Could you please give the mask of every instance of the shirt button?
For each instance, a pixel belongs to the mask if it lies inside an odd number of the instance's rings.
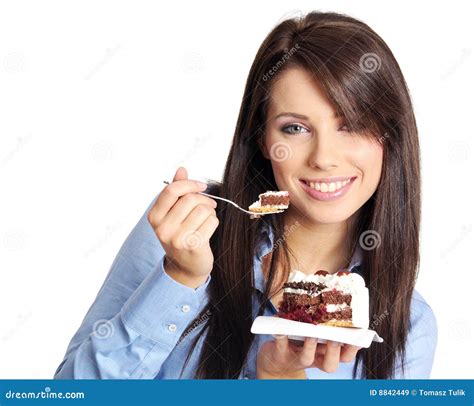
[[[190,311],[190,306],[188,305],[183,305],[181,308],[182,312],[185,312],[186,313]]]
[[[178,327],[174,324],[170,324],[168,327],[168,330],[171,332],[175,332],[177,328]]]

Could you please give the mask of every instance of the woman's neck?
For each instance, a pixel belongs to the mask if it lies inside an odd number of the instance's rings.
[[[290,254],[291,269],[297,269],[306,274],[311,274],[318,270],[323,269],[333,274],[350,263],[351,257],[349,235],[354,222],[352,218],[345,222],[329,224],[318,224],[312,223],[306,218],[294,217],[289,210],[285,215],[284,222],[287,230],[290,230],[285,238],[286,243],[291,251]]]

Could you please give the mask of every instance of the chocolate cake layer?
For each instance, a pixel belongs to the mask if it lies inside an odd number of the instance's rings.
[[[308,293],[317,293],[325,289],[326,285],[322,284],[318,284],[313,282],[286,282],[283,286],[283,288],[302,289],[308,291]]]
[[[277,316],[280,317],[296,321],[307,322],[315,324],[321,323],[325,323],[331,320],[343,320],[350,321],[352,317],[352,309],[349,307],[333,312],[327,312],[325,309],[325,305],[319,304],[321,305],[309,307],[309,309],[304,307],[297,307],[286,312],[284,307],[278,312]]]
[[[310,306],[319,305],[321,302],[321,297],[319,294],[318,296],[302,295],[294,293],[284,293],[282,302],[279,302],[281,306],[289,310],[297,307]]]
[[[260,199],[261,205],[263,206],[272,205],[270,206],[277,205],[289,205],[289,196],[273,195],[262,195]]]
[[[333,319],[340,320],[350,320],[352,317],[352,309],[350,307],[334,312],[324,312],[319,314],[318,317],[318,321],[321,322],[326,322]]]
[[[369,328],[368,318],[368,290],[365,286],[365,281],[360,275],[349,272],[339,272],[332,274],[320,270],[309,276],[300,271],[296,270],[290,273],[288,280],[283,287],[283,297],[278,306],[277,316],[296,321],[315,324],[321,323],[328,326]]]
[[[349,294],[344,294],[344,293],[333,290],[332,291],[328,291],[324,292],[321,293],[322,298],[322,302],[326,304],[339,304],[346,303],[349,305],[351,304],[352,296]]]

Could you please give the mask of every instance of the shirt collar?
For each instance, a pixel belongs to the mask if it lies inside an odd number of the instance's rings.
[[[259,234],[260,238],[258,239],[259,243],[254,259],[254,287],[263,293],[265,289],[265,280],[262,269],[262,258],[272,251],[274,244],[274,235],[272,227],[265,222],[262,222],[262,226],[260,229]],[[362,266],[363,254],[361,247],[357,244],[354,254],[348,267],[346,270],[359,273],[359,268]]]

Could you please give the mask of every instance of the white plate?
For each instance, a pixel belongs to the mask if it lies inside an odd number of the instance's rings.
[[[330,340],[366,348],[370,346],[373,341],[380,343],[384,340],[375,331],[367,329],[346,327],[337,327],[322,325],[318,325],[290,320],[274,316],[259,316],[254,321],[251,328],[252,334],[270,334],[287,335],[290,339],[299,340],[304,340],[305,337],[313,337],[318,338],[318,342],[324,343],[326,340]]]

